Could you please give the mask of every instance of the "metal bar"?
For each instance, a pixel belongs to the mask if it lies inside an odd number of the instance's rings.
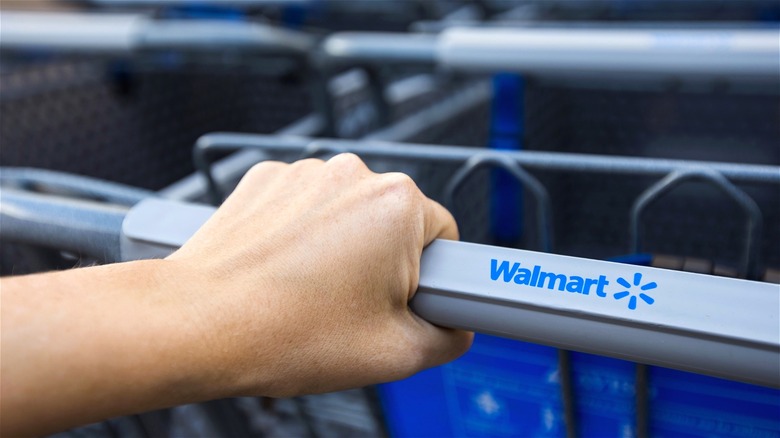
[[[436,53],[437,37],[429,35],[422,35],[395,33],[365,32],[339,32],[325,39],[322,44],[322,50],[333,60],[375,62],[434,63],[436,59]]]
[[[485,149],[454,146],[437,146],[376,141],[362,141],[315,139],[303,137],[276,137],[267,135],[230,133],[215,133],[202,136],[195,146],[194,155],[199,157],[202,165],[199,169],[208,173],[208,155],[213,151],[226,151],[242,149],[258,149],[269,153],[290,152],[300,152],[314,142],[320,149],[328,149],[334,152],[352,152],[367,158],[390,158],[423,161],[462,163],[477,154],[488,154],[510,158],[526,169],[537,169],[551,171],[644,175],[649,176],[664,176],[673,171],[696,168],[708,168],[735,182],[780,184],[780,166],[665,159],[530,151],[496,151],[486,152]]]
[[[780,29],[729,29],[607,28],[591,29],[566,27],[555,28],[533,28],[513,29],[491,28],[448,28],[437,36],[425,35],[356,33],[337,33],[326,39],[322,46],[325,53],[335,59],[376,62],[415,62],[436,63],[444,67],[461,71],[481,72],[568,73],[574,75],[584,72],[649,77],[661,75],[695,75],[777,81],[780,64],[777,55],[780,51]]]
[[[232,48],[264,53],[302,56],[315,46],[315,39],[309,35],[259,23],[211,20],[156,20],[144,14],[105,14],[2,11],[0,15],[3,21],[3,36],[0,47],[4,49],[43,49],[124,54],[139,50],[173,49],[223,50]]]
[[[138,35],[138,48],[146,50],[157,49],[178,49],[219,50],[234,49],[273,54],[288,54],[302,56],[315,47],[315,39],[307,34],[260,23],[211,20],[149,20]]]
[[[777,285],[549,254],[457,242],[437,240],[424,250],[421,262],[419,289],[411,303],[413,310],[428,321],[439,325],[476,331],[557,347],[736,380],[754,384],[780,388],[780,292]],[[147,257],[161,257],[178,248],[209,216],[215,209],[150,198],[129,211],[123,226],[123,242],[133,241],[122,247],[122,259],[130,260]]]
[[[444,66],[461,70],[478,71],[514,71],[527,72],[570,71],[575,74],[582,71],[623,74],[660,75],[714,75],[720,77],[742,77],[767,79],[777,81],[780,62],[777,55],[780,51],[780,29],[746,30],[718,30],[696,29],[689,30],[613,29],[539,28],[535,29],[447,29],[440,36],[437,49],[437,60]]]
[[[130,186],[89,177],[42,169],[4,167],[0,167],[0,187],[14,188],[49,194],[59,195],[103,202],[120,205],[131,206],[148,197],[155,196],[154,192]]]
[[[475,155],[464,164],[450,179],[444,190],[444,198],[446,206],[456,215],[454,202],[457,192],[469,177],[477,170],[484,167],[496,167],[504,169],[516,180],[525,185],[532,194],[537,204],[537,237],[540,250],[544,252],[552,252],[553,248],[552,229],[552,208],[548,192],[542,184],[532,175],[527,172],[514,161],[504,157],[484,153]]]
[[[637,438],[645,438],[649,437],[650,410],[649,389],[649,371],[647,365],[638,363],[635,366],[635,388],[636,432]]]
[[[108,51],[116,53],[132,52],[136,43],[136,35],[146,20],[144,16],[136,14],[90,14],[23,12],[1,11],[0,16],[3,26],[3,34],[0,49],[40,49],[98,51]]]
[[[576,416],[576,397],[574,389],[574,382],[570,351],[559,349],[557,351],[558,373],[560,380],[560,389],[562,401],[567,438],[575,438],[580,435],[577,432],[578,428]]]
[[[557,347],[780,388],[780,334],[779,330],[780,295],[777,285],[554,255],[455,242],[436,241],[423,253],[420,286],[411,307],[423,318],[444,326],[468,329]],[[576,292],[582,280],[599,283],[590,293]]]
[[[450,122],[455,117],[487,101],[491,95],[491,89],[486,81],[477,81],[453,92],[439,101],[385,128],[380,129],[366,136],[364,140],[403,142],[425,132]]]
[[[0,201],[0,236],[4,242],[16,242],[75,252],[93,257],[106,262],[120,261],[120,234],[122,223],[128,210],[126,207],[26,192],[4,187]]]
[[[267,155],[255,150],[247,150],[232,155],[221,160],[213,165],[214,184],[218,185],[217,181],[227,181],[235,179],[244,174],[252,165],[265,159]],[[196,172],[157,192],[158,197],[182,201],[193,201],[208,194],[208,182],[204,178],[202,173]],[[321,117],[315,114],[311,114],[276,132],[278,136],[315,135],[321,132],[324,123]]]
[[[666,177],[643,192],[637,199],[632,207],[630,219],[630,231],[633,253],[639,253],[642,248],[639,227],[642,214],[649,206],[681,184],[687,181],[701,181],[712,185],[734,202],[745,212],[747,219],[744,247],[740,262],[740,273],[742,277],[754,280],[760,279],[758,259],[760,252],[760,242],[763,226],[763,221],[761,211],[753,199],[743,191],[736,187],[719,173],[708,169],[692,169],[673,172]]]

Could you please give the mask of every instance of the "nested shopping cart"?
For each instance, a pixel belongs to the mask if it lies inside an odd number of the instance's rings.
[[[70,172],[152,190],[167,188],[166,196],[188,199],[202,196],[203,183],[192,175],[191,145],[200,135],[218,130],[299,135],[334,135],[353,139],[389,122],[381,116],[390,109],[411,110],[454,90],[460,85],[442,86],[421,71],[382,71],[372,68],[332,68],[316,60],[318,34],[291,30],[233,17],[158,17],[145,13],[39,13],[4,11],[3,72],[0,76],[2,121],[3,165]],[[247,168],[255,161],[246,156],[234,158],[228,168]],[[68,261],[56,261],[56,256],[38,255],[56,266],[67,266]],[[6,244],[7,259],[20,258]],[[18,262],[14,272],[26,272]]]
[[[753,383],[759,387],[653,367],[647,396],[654,402],[646,420],[656,433],[680,432],[683,422],[698,419],[700,427],[713,427],[722,434],[775,433],[778,423],[771,417],[778,402],[778,392],[761,386],[778,387],[778,374],[777,304],[780,297],[774,284],[612,263],[460,243],[437,242],[424,253],[420,288],[413,308],[436,323],[669,367]],[[740,186],[756,184],[779,190],[780,168],[774,166],[523,151],[511,152],[449,146],[416,145],[370,141],[346,141],[218,133],[199,140],[198,155],[217,149],[252,149],[270,159],[293,159],[309,156],[325,156],[347,151],[359,154],[374,168],[403,170],[415,175],[421,190],[452,207],[461,227],[476,221],[486,228],[489,203],[458,213],[457,199],[480,199],[480,192],[491,190],[489,178],[479,178],[485,167],[501,167],[523,182],[538,205],[535,233],[544,249],[558,203],[535,175],[548,172],[596,173],[609,180],[623,174],[647,176],[657,180],[633,201],[634,210],[622,212],[637,229],[647,204],[680,181],[701,180],[721,189],[726,199],[741,205],[752,205]],[[407,418],[397,409],[410,403],[418,409],[433,400],[463,420],[464,431],[448,430],[455,434],[515,434],[525,431],[556,435],[564,428],[561,403],[570,403],[581,434],[592,435],[632,427],[631,404],[635,382],[624,374],[629,363],[576,353],[571,359],[572,398],[557,397],[562,372],[543,348],[485,337],[468,356],[452,364],[382,388],[388,413],[403,436],[413,418]],[[213,211],[213,207],[151,197],[127,210],[5,188],[3,199],[3,236],[87,253],[109,262],[164,256],[185,241]],[[559,275],[606,276],[613,285],[606,300],[594,288],[587,302],[570,301],[569,295],[524,294],[489,263],[493,260],[534,264]],[[650,298],[632,306],[614,286],[642,288]],[[415,431],[428,434],[443,430],[441,422],[415,423]],[[756,236],[754,219],[746,208],[746,232]],[[739,274],[749,275],[750,263],[741,266],[737,258],[734,267]],[[708,404],[706,395],[719,390],[719,405]],[[52,225],[51,212],[74,222]],[[716,422],[702,413],[717,410],[723,418]],[[669,403],[681,403],[683,411],[669,414]],[[415,404],[408,395],[425,396],[426,403]],[[741,311],[732,308],[739,295]],[[545,293],[556,287],[535,288]],[[717,315],[716,322],[701,313]],[[113,189],[104,188],[105,199]],[[535,420],[529,413],[544,415]]]
[[[679,31],[633,28],[606,35],[626,42],[637,55],[615,60],[610,47],[596,44],[569,65],[573,72],[589,66],[590,75],[561,74],[562,61],[572,57],[570,45],[594,40],[594,30],[584,28],[556,47],[558,57],[542,58],[538,47],[523,45],[523,38],[556,33],[553,28],[516,32],[504,29],[450,29],[439,35],[334,35],[322,47],[330,65],[357,63],[431,63],[453,71],[521,71],[525,76],[504,75],[472,85],[421,110],[398,110],[397,122],[355,143],[293,137],[214,134],[199,139],[194,161],[209,183],[210,198],[203,197],[202,180],[191,177],[162,191],[157,197],[219,201],[250,163],[263,159],[291,160],[346,151],[358,152],[376,171],[399,170],[411,174],[425,192],[449,206],[458,220],[464,240],[584,257],[635,263],[609,278],[613,286],[622,278],[628,295],[608,298],[625,307],[605,315],[599,308],[580,309],[573,319],[563,303],[469,300],[461,307],[451,304],[461,298],[424,286],[418,310],[437,323],[506,334],[550,345],[702,372],[702,361],[712,362],[711,374],[772,386],[777,342],[770,326],[755,327],[752,334],[740,337],[739,327],[749,323],[727,313],[715,328],[691,317],[655,322],[662,334],[639,330],[649,322],[623,317],[646,307],[658,309],[663,301],[645,289],[651,303],[629,289],[647,287],[654,272],[643,265],[770,281],[778,264],[778,168],[776,119],[766,117],[778,109],[772,89],[775,41],[751,51],[734,54],[733,41],[767,41],[767,30],[744,29]],[[718,380],[577,353],[562,353],[542,347],[480,336],[471,354],[458,362],[379,390],[393,435],[638,435],[689,432],[693,435],[777,434],[776,391]],[[157,201],[139,202],[148,192],[123,201],[128,212],[104,211],[99,204],[72,210],[75,222],[101,213],[99,237],[52,231],[47,214],[33,215],[40,223],[20,223],[3,231],[34,244],[41,235],[60,248],[115,260],[167,254],[181,239],[212,211],[207,208]],[[766,295],[769,286],[710,277],[679,277],[694,285],[689,293],[723,312],[729,306],[705,294],[712,289],[744,294],[744,312],[772,309],[776,295]],[[75,207],[67,200],[4,189],[4,201],[32,211],[45,207],[58,212]],[[552,270],[543,255],[505,253],[495,247],[484,249],[509,268],[522,257],[533,257],[541,271],[572,277],[565,264]],[[545,338],[537,331],[591,333],[578,325],[589,321],[614,328],[590,344],[580,339]],[[146,221],[162,213],[188,219],[189,228],[158,230]],[[536,325],[479,326],[470,313],[500,315],[500,321],[537,321]],[[437,259],[453,263],[483,250],[474,249],[454,258],[445,248],[424,265],[437,267]],[[223,160],[212,169],[210,154],[241,150],[244,158]],[[501,152],[451,146],[487,144],[531,151]],[[92,199],[115,199],[114,188],[106,188]],[[406,82],[410,89],[429,86],[424,80]],[[440,308],[460,308],[452,315],[436,313]],[[444,144],[450,147],[408,145],[412,142]],[[715,341],[702,348],[701,337]],[[484,274],[493,281],[489,263]]]

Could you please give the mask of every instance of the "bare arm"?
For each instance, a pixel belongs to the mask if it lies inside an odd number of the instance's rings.
[[[399,174],[374,175],[353,155],[341,155],[329,161],[305,160],[294,164],[264,163],[253,168],[213,218],[181,249],[165,260],[136,262],[2,279],[2,434],[42,434],[114,416],[209,399],[241,395],[287,396],[336,390],[398,379],[457,357],[469,347],[472,334],[433,326],[412,314],[407,305],[417,287],[421,249],[435,238],[458,238],[455,223],[444,208],[424,197],[408,178]]]

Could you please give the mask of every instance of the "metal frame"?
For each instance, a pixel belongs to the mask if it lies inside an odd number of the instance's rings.
[[[543,25],[528,29],[449,29],[437,36],[394,34],[338,34],[326,39],[321,51],[308,56],[316,106],[324,117],[325,135],[335,133],[331,96],[325,91],[330,75],[345,65],[359,65],[366,71],[372,96],[383,124],[391,120],[390,108],[375,63],[388,62],[429,64],[466,72],[515,71],[561,76],[577,73],[638,78],[672,77],[723,78],[760,83],[777,81],[778,30],[692,28],[684,30],[640,27],[600,30]],[[723,322],[728,330],[718,331],[707,325],[703,331],[674,320],[659,324],[622,317],[618,313],[602,314],[593,309],[553,306],[502,294],[472,284],[460,289],[441,289],[441,276],[449,275],[442,268],[428,290],[423,282],[414,306],[416,311],[433,322],[548,344],[776,387],[780,370],[765,364],[778,362],[780,351],[777,338],[747,339],[728,331],[748,322],[735,318]],[[750,278],[757,278],[757,251],[761,228],[760,213],[752,200],[729,181],[777,183],[780,178],[778,167],[546,153],[494,154],[475,149],[445,147],[432,159],[421,145],[384,144],[364,146],[356,143],[291,138],[284,141],[285,147],[299,147],[302,156],[350,151],[366,156],[464,162],[464,167],[450,182],[447,198],[454,198],[457,188],[475,169],[489,164],[506,168],[532,188],[541,205],[545,205],[546,192],[523,168],[588,172],[636,173],[667,177],[646,191],[636,202],[631,216],[634,248],[640,248],[638,225],[645,207],[682,180],[701,179],[710,182],[744,208],[749,219],[742,272]],[[211,210],[183,206],[155,208],[187,211],[179,219],[196,228],[157,229],[157,234],[147,232],[153,221],[140,219],[143,203],[129,213],[119,245],[119,260],[138,255],[162,257],[198,227],[198,218],[206,218]],[[206,177],[215,203],[221,200],[208,155],[211,150],[251,149],[242,152],[242,165],[263,158],[261,151],[280,151],[275,145],[258,146],[259,136],[247,139],[231,133],[202,137],[195,151],[196,162]],[[664,351],[645,349],[616,342],[583,342],[584,336],[572,338],[565,330],[577,333],[618,331],[665,343]],[[149,48],[192,48],[179,37],[192,30],[171,22],[138,40]],[[753,311],[761,305],[777,308],[776,293],[767,301],[769,286],[746,283],[713,286],[723,302],[728,298],[725,289],[743,288],[760,302]],[[647,402],[645,365],[637,365],[637,426],[640,436],[647,434]],[[562,380],[568,436],[576,434],[570,384]],[[426,266],[438,263],[479,265],[477,258],[468,263],[452,258],[460,249],[453,246],[434,258]],[[669,283],[706,282],[700,279],[677,279],[667,271],[656,272],[638,268],[627,268],[648,275],[662,275]],[[548,208],[539,208],[540,240],[551,234]],[[533,253],[513,253],[515,257],[526,257],[552,264],[564,262]],[[747,365],[715,358],[731,354],[751,358],[755,363]],[[501,252],[494,248],[470,249],[469,254],[483,252],[485,257]],[[538,333],[539,323],[562,328],[554,333]],[[697,310],[693,303],[680,299],[685,312]],[[777,313],[765,312],[766,320],[777,324]],[[565,372],[566,352],[560,351],[561,370]],[[696,348],[702,348],[708,353],[692,357]],[[390,147],[404,150],[399,155],[388,151]],[[676,294],[690,294],[679,285]],[[238,173],[240,165],[224,174]],[[591,263],[577,259],[567,264]],[[115,39],[126,47],[128,39]],[[552,243],[542,243],[548,252]],[[436,243],[432,249],[450,244]],[[237,41],[246,36],[238,31]],[[260,53],[275,53],[268,48]]]

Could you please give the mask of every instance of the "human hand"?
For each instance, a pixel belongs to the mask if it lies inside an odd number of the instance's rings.
[[[435,238],[458,239],[457,227],[451,215],[441,206],[423,195],[409,177],[400,173],[374,174],[353,154],[341,154],[325,162],[312,158],[291,164],[264,162],[253,167],[211,219],[178,251],[167,258],[167,266],[185,280],[181,298],[202,331],[203,349],[195,353],[216,385],[235,395],[289,396],[337,390],[404,378],[425,368],[455,359],[470,348],[472,333],[433,326],[412,313],[408,305],[418,286],[421,250]]]

